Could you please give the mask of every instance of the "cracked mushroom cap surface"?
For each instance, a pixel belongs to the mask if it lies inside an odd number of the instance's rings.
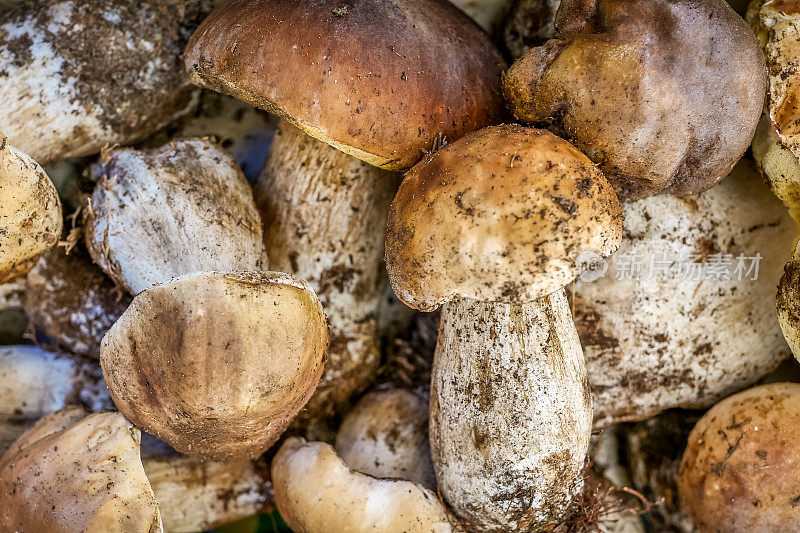
[[[451,518],[434,492],[410,481],[394,479],[380,479],[351,470],[340,458],[332,446],[321,442],[309,442],[293,436],[285,441],[272,461],[272,477],[276,503],[281,514],[293,531],[312,533],[327,531],[379,531],[389,533],[443,533],[457,530],[450,523]]]
[[[708,411],[698,422],[690,434],[679,471],[678,488],[681,502],[700,532],[779,532],[800,530],[800,477],[796,474],[800,459],[800,441],[797,437],[797,421],[800,417],[800,383],[775,383],[749,389],[723,400]]]
[[[194,33],[186,49],[185,65],[195,84],[234,96],[282,117],[312,136],[366,162],[390,171],[407,169],[442,139],[452,140],[484,126],[500,122],[505,115],[501,91],[501,71],[506,67],[498,51],[476,24],[448,2],[437,0],[311,0],[300,3],[290,0],[235,0],[214,11]]]
[[[89,415],[78,407],[69,407],[42,418],[36,425],[18,439],[0,460],[0,529],[7,531],[124,531],[148,533],[162,532],[162,527],[158,506],[140,459],[140,432],[117,412],[108,412]]]
[[[703,192],[725,177],[750,144],[764,101],[767,78],[763,54],[745,21],[723,0],[565,0],[561,4],[554,23],[559,30],[552,40],[527,52],[505,73],[504,90],[513,114],[522,121],[544,125],[562,134],[599,165],[620,194],[635,199],[664,192],[679,195]]]
[[[230,273],[208,272],[186,276],[151,288],[137,295],[128,309],[103,338],[100,359],[110,394],[119,410],[139,427],[163,440],[182,453],[201,459],[228,460],[258,457],[275,441],[311,396],[321,375],[328,338],[327,326],[319,300],[304,282],[287,274],[271,272],[250,272]]]
[[[56,188],[43,169],[31,157],[10,145],[5,137],[0,134],[0,283],[4,283],[20,275],[24,274],[34,266],[40,254],[57,243],[60,237],[63,224],[61,203]]]
[[[512,303],[529,302],[552,293],[571,282],[587,266],[581,262],[587,253],[602,256],[612,253],[620,243],[622,231],[621,207],[613,189],[592,162],[572,145],[549,132],[515,125],[492,126],[468,135],[427,157],[408,172],[392,204],[386,228],[386,260],[390,281],[397,296],[409,306],[424,311],[432,310],[442,303],[460,297]]]

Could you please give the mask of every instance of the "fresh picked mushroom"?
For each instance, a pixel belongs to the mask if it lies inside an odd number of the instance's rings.
[[[703,408],[756,382],[789,355],[774,310],[774,292],[795,233],[795,224],[763,183],[750,161],[742,160],[722,183],[700,194],[682,197],[662,195],[625,203],[622,246],[606,263],[607,270],[597,279],[584,276],[574,284],[574,316],[587,364],[597,428],[616,422],[642,420],[673,407]]]
[[[0,460],[0,529],[7,531],[122,531],[154,533],[163,531],[157,504],[140,459],[140,432],[115,411],[89,415],[78,407],[70,407],[46,416],[16,441]]]
[[[130,306],[103,338],[100,360],[111,397],[120,411],[138,427],[160,438],[182,453],[199,459],[230,460],[257,457],[275,442],[311,396],[321,375],[327,339],[327,329],[322,309],[312,290],[302,281],[288,274],[268,272],[209,272],[185,276],[150,288],[137,295]]]
[[[239,168],[227,152],[209,139],[179,139],[159,148],[145,150],[116,149],[102,156],[90,171],[97,184],[85,212],[85,239],[92,258],[111,278],[134,294],[156,284],[185,274],[213,270],[260,270],[264,265],[261,220],[253,200],[252,191]]]
[[[342,460],[352,469],[377,478],[394,478],[407,480],[432,490],[437,486],[431,460],[428,436],[428,401],[419,394],[403,389],[375,390],[365,395],[345,417],[336,435],[335,449]]]
[[[767,81],[763,55],[753,34],[740,16],[723,0],[563,0],[555,18],[556,36],[541,46],[533,48],[515,62],[505,75],[504,90],[514,116],[525,122],[543,124],[570,140],[597,164],[622,196],[637,198],[665,192],[679,195],[703,192],[725,177],[747,148],[753,136],[764,101]]]
[[[201,0],[88,0],[77,2],[62,0],[46,0],[29,4],[0,19],[0,57],[4,58],[0,76],[0,128],[12,143],[44,165],[69,157],[98,153],[104,145],[126,144],[146,137],[196,105],[199,92],[189,81],[180,65],[182,52],[190,32],[209,9]]]
[[[60,238],[63,224],[61,203],[55,187],[43,169],[28,155],[10,145],[7,139],[0,134],[0,283],[5,283],[20,275],[24,274],[32,268],[40,254],[57,243]]]
[[[67,405],[77,405],[94,412],[113,407],[105,387],[98,362],[67,354],[50,352],[31,345],[11,346],[0,346],[0,455],[15,440],[40,418]]]
[[[234,96],[283,118],[256,188],[256,197],[263,218],[265,244],[272,269],[292,273],[308,281],[318,294],[330,322],[331,344],[322,381],[304,416],[326,416],[340,410],[351,396],[367,388],[380,362],[375,314],[387,284],[382,263],[384,222],[399,178],[383,170],[403,171],[418,161],[428,150],[478,128],[501,121],[505,114],[501,91],[502,57],[486,36],[470,19],[446,2],[427,0],[367,0],[345,1],[236,0],[214,11],[193,34],[186,51],[186,68],[196,84]]]
[[[464,137],[423,160],[407,174],[392,205],[387,225],[386,250],[387,268],[394,291],[408,306],[429,311],[443,304],[431,384],[430,435],[433,460],[440,492],[456,514],[474,529],[491,531],[549,527],[562,519],[574,495],[580,490],[591,427],[592,410],[583,355],[563,288],[581,272],[580,258],[587,250],[605,257],[619,245],[622,231],[620,205],[611,187],[590,160],[565,141],[548,132],[514,125],[489,127]]]
[[[308,442],[295,436],[286,440],[274,458],[271,470],[276,503],[281,515],[294,532],[321,533],[332,531],[379,531],[387,533],[446,533],[457,530],[451,523],[452,519],[434,492],[416,483],[400,479],[381,479],[351,470],[341,459],[330,445],[320,442]]]
[[[23,300],[23,306],[31,324],[47,338],[48,343],[73,353],[95,358],[99,357],[101,339],[106,332],[123,313],[130,303],[130,297],[117,287],[91,260],[88,253],[77,245],[68,255],[63,248],[54,248],[44,253],[37,264],[27,276]]]
[[[800,508],[797,503],[800,492],[800,442],[797,437],[797,421],[800,416],[800,383],[774,383],[749,389],[725,399],[709,410],[698,422],[690,434],[679,470],[678,487],[681,502],[699,533],[724,532],[782,532],[800,530]]]

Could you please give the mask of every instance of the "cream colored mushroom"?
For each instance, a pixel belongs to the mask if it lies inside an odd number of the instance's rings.
[[[722,183],[699,195],[680,198],[665,195],[623,204],[624,234],[621,249],[608,259],[606,275],[594,281],[578,281],[574,288],[575,321],[582,343],[594,400],[596,428],[620,421],[642,420],[673,407],[705,407],[734,392],[748,386],[772,370],[789,354],[773,311],[775,287],[792,244],[795,225],[761,181],[750,162],[743,159]]]
[[[112,278],[135,294],[155,284],[186,274],[211,270],[261,270],[264,265],[261,220],[253,200],[252,192],[241,171],[227,152],[209,139],[180,139],[156,149],[145,150],[119,149],[103,156],[90,172],[97,183],[86,213],[85,240],[94,261]]]
[[[0,346],[0,454],[38,419],[69,404],[78,404],[92,411],[113,407],[104,384],[97,362],[66,354],[51,353],[34,346]]]
[[[432,154],[408,172],[394,200],[387,225],[386,250],[387,270],[396,295],[411,307],[429,311],[444,303],[432,373],[430,416],[430,440],[439,489],[455,513],[473,529],[490,531],[548,527],[562,520],[573,498],[580,490],[591,425],[591,402],[582,351],[562,287],[582,272],[581,256],[588,250],[605,257],[618,246],[621,236],[621,208],[610,185],[591,162],[569,143],[546,131],[507,125],[481,129]]]
[[[26,272],[32,268],[40,254],[57,243],[60,237],[62,228],[62,206],[55,187],[45,172],[30,156],[11,146],[5,137],[0,134],[0,283],[5,283]]]
[[[30,2],[28,8],[16,10],[0,21],[0,55],[3,59],[3,68],[0,72],[0,128],[14,145],[25,151],[43,165],[66,158],[97,153],[106,144],[126,144],[146,137],[196,105],[199,91],[191,85],[181,66],[182,51],[195,20],[208,11],[199,1],[167,0],[144,4],[134,0],[93,0],[77,2],[65,0]]]
[[[379,479],[351,470],[339,457],[330,445],[319,442],[309,442],[293,436],[285,441],[272,462],[272,477],[277,507],[287,524],[297,533],[323,533],[333,531],[379,531],[387,533],[443,533],[455,530],[445,509],[434,492],[410,481],[402,480]]]
[[[229,460],[257,457],[275,442],[311,396],[320,377],[327,340],[327,328],[319,300],[304,282],[288,274],[268,272],[209,272],[186,276],[150,288],[136,296],[131,305],[103,338],[100,361],[111,396],[120,411],[139,427],[163,440],[182,453],[202,459]]]
[[[355,407],[347,413],[336,435],[335,449],[342,460],[352,469],[377,478],[393,478],[409,480],[434,491],[436,483],[428,439],[428,402],[418,394],[402,389],[390,389],[370,392],[359,400]]]
[[[124,531],[148,533],[162,532],[162,526],[157,504],[141,463],[140,452],[140,432],[118,413],[107,412],[88,415],[79,408],[71,407],[46,416],[15,442],[0,460],[0,529],[7,531]]]

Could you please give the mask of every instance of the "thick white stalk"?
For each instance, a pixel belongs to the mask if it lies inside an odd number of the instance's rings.
[[[440,491],[457,515],[477,531],[503,531],[536,529],[556,522],[563,517],[573,497],[582,488],[582,474],[591,430],[592,410],[585,365],[580,344],[565,295],[562,290],[531,303],[516,305],[459,299],[443,306],[438,340],[432,373],[430,424],[430,441]]]
[[[282,121],[275,136],[271,151],[256,187],[256,199],[262,215],[266,248],[272,270],[291,272],[307,281],[316,292],[324,308],[330,326],[330,344],[324,372],[315,394],[307,406],[309,415],[328,414],[354,393],[365,388],[379,363],[379,349],[376,328],[376,310],[387,282],[383,263],[385,222],[389,207],[399,181],[397,175],[380,170],[308,136]]]

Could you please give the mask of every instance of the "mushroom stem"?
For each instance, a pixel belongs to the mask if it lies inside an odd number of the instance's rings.
[[[432,372],[430,423],[430,441],[440,491],[457,515],[482,532],[537,529],[554,523],[563,517],[573,497],[581,490],[583,469],[591,431],[592,410],[584,358],[565,294],[563,290],[529,303],[513,304],[486,302],[463,298],[456,299],[442,307],[440,330]]]
[[[355,393],[365,389],[380,361],[375,312],[388,282],[383,266],[384,226],[391,201],[399,182],[398,176],[367,164],[309,136],[285,122],[281,122],[255,191],[264,227],[264,239],[270,263],[275,270],[293,273],[307,281],[318,295],[329,321],[330,343],[325,370],[316,392],[307,406],[309,415],[329,414]]]

